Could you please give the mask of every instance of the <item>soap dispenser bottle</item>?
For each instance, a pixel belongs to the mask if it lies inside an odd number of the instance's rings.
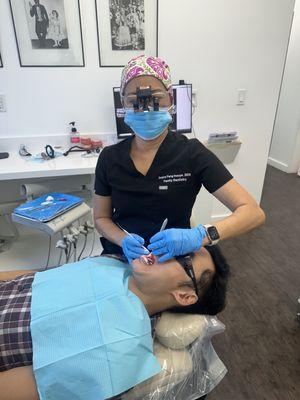
[[[72,145],[80,143],[80,135],[75,126],[76,121],[73,121],[68,124],[71,126],[70,138],[70,142]]]

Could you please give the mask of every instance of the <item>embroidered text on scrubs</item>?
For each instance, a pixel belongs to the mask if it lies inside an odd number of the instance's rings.
[[[187,172],[188,173],[176,174],[170,174],[162,176],[159,176],[158,179],[165,183],[180,182],[187,182],[189,177],[191,177],[191,173]]]

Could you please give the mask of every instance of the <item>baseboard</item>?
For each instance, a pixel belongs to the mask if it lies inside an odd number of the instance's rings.
[[[268,164],[284,172],[289,172],[289,168],[286,164],[279,161],[271,157],[268,157]]]

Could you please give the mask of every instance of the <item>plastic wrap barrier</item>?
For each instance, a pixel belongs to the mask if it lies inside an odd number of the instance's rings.
[[[224,331],[226,327],[216,317],[185,314],[174,314],[165,312],[157,323],[154,344],[154,353],[162,367],[162,372],[136,386],[117,398],[125,400],[194,400],[211,392],[219,383],[227,373],[227,369],[216,353],[211,342],[211,338],[215,335]]]

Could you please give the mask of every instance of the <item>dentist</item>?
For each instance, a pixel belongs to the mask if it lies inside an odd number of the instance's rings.
[[[123,69],[121,81],[121,96],[126,113],[125,121],[136,134],[116,144],[105,148],[100,154],[95,173],[94,217],[96,228],[102,236],[101,241],[105,254],[125,254],[129,263],[134,259],[147,254],[145,246],[163,262],[177,256],[196,251],[202,247],[215,244],[220,240],[234,237],[247,232],[263,224],[265,217],[264,213],[252,196],[236,181],[220,160],[197,139],[189,139],[181,134],[170,132],[168,128],[172,120],[173,93],[169,66],[160,58],[142,55],[129,61]],[[191,228],[190,221],[193,205],[202,186],[206,188],[211,194],[233,212],[230,216],[211,225],[201,225]],[[165,231],[159,232],[161,224],[168,217],[168,224]],[[120,227],[131,233],[130,237]]]

